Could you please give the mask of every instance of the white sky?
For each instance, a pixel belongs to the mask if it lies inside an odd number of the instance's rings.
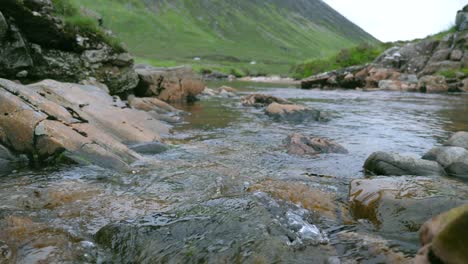
[[[455,23],[456,12],[461,9],[464,5],[468,4],[468,0],[323,0],[328,4],[352,21],[381,41],[409,40],[417,38],[422,38],[441,31],[447,29]]]

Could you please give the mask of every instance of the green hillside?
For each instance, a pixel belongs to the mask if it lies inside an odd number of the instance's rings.
[[[354,46],[363,42],[377,42],[374,38],[346,19],[320,0],[148,0],[72,0],[81,7],[98,12],[104,19],[104,26],[109,28],[120,37],[132,53],[141,60],[164,66],[179,64],[193,64],[197,69],[206,68],[228,71],[232,68],[252,74],[265,73],[287,73],[293,63],[316,57],[326,57],[343,48]],[[195,61],[194,57],[200,57],[201,61]],[[253,60],[256,64],[252,65]]]

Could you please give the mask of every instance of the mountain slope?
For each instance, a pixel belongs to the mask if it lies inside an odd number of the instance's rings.
[[[170,60],[180,64],[185,62],[231,66],[248,65],[252,61],[258,61],[257,68],[267,65],[273,70],[284,70],[293,63],[307,58],[327,56],[342,48],[354,46],[362,42],[377,42],[374,38],[336,12],[321,0],[140,0],[73,0],[81,6],[95,11],[103,16],[105,26],[113,30],[127,45],[132,53],[137,56],[162,61]],[[201,62],[194,62],[193,57],[201,57]]]

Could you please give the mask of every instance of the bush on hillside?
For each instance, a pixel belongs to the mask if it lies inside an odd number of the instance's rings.
[[[308,77],[317,74],[341,68],[369,63],[375,60],[388,46],[384,44],[376,45],[364,44],[360,45],[350,49],[344,49],[339,52],[335,55],[329,58],[325,59],[318,59],[302,63],[294,66],[292,70],[292,74],[294,78],[299,79]]]
[[[76,33],[81,34],[87,36],[94,35],[97,39],[102,41],[106,43],[113,48],[118,52],[123,52],[124,50],[120,42],[116,37],[106,34],[102,28],[98,25],[98,21],[91,17],[83,15],[80,11],[79,7],[77,6],[69,0],[52,0],[55,8],[55,14],[60,17],[64,20],[67,31]]]

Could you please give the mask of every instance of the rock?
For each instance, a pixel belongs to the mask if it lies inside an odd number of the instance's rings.
[[[408,175],[425,176],[435,175],[440,176],[445,176],[446,174],[444,170],[437,162],[414,158],[413,157],[401,156],[397,154],[391,153],[379,152],[375,152],[369,156],[364,165],[364,169],[369,172],[375,175],[396,176]]]
[[[365,80],[366,84],[364,85],[368,88],[374,88],[379,86],[379,82],[383,80],[398,80],[400,73],[392,69],[382,68],[372,68],[368,70],[369,75]]]
[[[221,86],[218,90],[219,92],[223,92],[234,93],[234,94],[240,92],[236,89],[228,86]]]
[[[80,84],[89,86],[93,86],[102,89],[104,92],[109,93],[110,93],[110,91],[107,85],[96,80],[96,78],[92,77],[89,78],[84,80],[82,80],[78,83]]]
[[[446,61],[434,62],[428,63],[423,70],[418,74],[422,76],[434,74],[438,72],[445,71],[455,71],[460,69],[462,65],[461,62],[457,61],[452,61],[444,60]]]
[[[444,143],[445,147],[446,146],[460,147],[465,149],[468,150],[468,132],[457,132]]]
[[[398,80],[381,80],[378,85],[379,89],[383,90],[396,91],[417,91],[417,83],[413,83],[405,82]]]
[[[452,51],[450,55],[450,60],[455,61],[460,61],[463,57],[463,51],[458,49],[456,49]]]
[[[437,258],[440,262],[447,263],[465,263],[468,258],[466,247],[468,235],[468,205],[463,205],[432,218],[424,224],[420,230],[420,239],[422,247],[416,257],[416,263],[431,263],[430,259]]]
[[[430,93],[443,93],[448,92],[448,86],[446,82],[445,77],[441,76],[437,76],[427,75],[429,76],[425,76],[421,77],[418,84],[420,91]]]
[[[132,95],[128,97],[128,102],[129,104],[132,108],[148,112],[153,111],[163,114],[169,113],[173,113],[176,114],[182,112],[165,102],[156,98],[152,97],[139,98]]]
[[[6,173],[11,171],[13,167],[13,163],[15,162],[16,158],[7,148],[1,145],[0,146],[0,174],[2,173]],[[1,264],[1,260],[0,262]]]
[[[452,208],[467,203],[468,199],[468,188],[465,184],[458,181],[447,178],[439,177],[415,177],[404,176],[400,177],[380,177],[369,179],[357,179],[350,182],[349,199],[351,211],[356,219],[367,219],[383,234],[393,234],[398,233],[399,240],[412,239],[421,226],[425,221],[433,216],[444,212],[448,208]]]
[[[335,75],[332,73],[327,73],[329,72],[325,73],[324,73],[317,75],[312,76],[301,81],[301,88],[304,89],[321,88],[327,84],[329,84],[327,81]]]
[[[269,105],[273,103],[277,103],[285,105],[286,104],[292,104],[292,103],[284,99],[264,94],[252,94],[242,98],[242,104],[245,106],[264,107]]]
[[[321,112],[318,110],[306,107],[301,105],[289,104],[284,104],[272,103],[266,108],[265,112],[268,116],[272,117],[277,120],[283,120],[295,122],[300,122],[308,120],[320,121]]]
[[[463,78],[461,90],[464,92],[468,92],[468,78],[465,78],[464,80]]]
[[[285,141],[289,154],[302,155],[313,155],[325,153],[334,153],[347,154],[348,152],[344,147],[332,141],[322,138],[314,137],[316,138],[310,138],[296,133],[287,137]]]
[[[149,143],[142,143],[130,146],[131,147],[129,148],[138,153],[146,155],[152,155],[159,154],[168,150],[169,148],[166,144],[159,142],[151,142]]]
[[[133,60],[120,46],[110,42],[104,36],[105,32],[79,31],[74,27],[66,27],[63,19],[57,16],[51,1],[15,1],[7,0],[0,8],[2,14],[0,18],[0,77],[11,79],[19,78],[28,82],[50,78],[62,81],[78,82],[91,76],[108,86],[112,94],[125,92],[136,87],[138,83],[138,77],[133,68]],[[9,26],[4,22],[9,20]]]
[[[2,40],[6,35],[8,31],[8,27],[9,28],[4,16],[3,15],[0,11],[0,40]]]
[[[168,133],[169,129],[146,112],[128,108],[117,98],[111,96],[104,91],[97,87],[66,83],[47,80],[27,86],[19,85],[6,80],[0,79],[0,143],[18,153],[28,155],[32,161],[39,162],[55,160],[61,157],[65,157],[77,163],[97,165],[118,170],[129,170],[129,165],[142,158],[139,154],[129,149],[124,143],[149,143],[160,140],[160,134]]]
[[[156,97],[161,100],[168,102],[186,102],[195,100],[197,95],[201,93],[206,88],[200,77],[193,72],[191,68],[187,67],[161,68],[156,68],[146,65],[137,65],[135,69],[139,76],[140,82],[138,86],[135,90],[135,95],[142,97]]]
[[[462,10],[458,11],[456,18],[456,24],[457,30],[462,31],[467,30],[468,28],[468,12],[466,9],[466,5],[465,8]]]
[[[449,176],[457,177],[466,178],[468,179],[468,150],[460,147],[436,147],[431,150],[423,156],[423,159],[435,161],[442,165],[442,166]]]
[[[337,254],[331,247],[317,243],[323,237],[317,227],[307,222],[307,212],[303,215],[292,210],[285,211],[279,207],[270,208],[264,200],[274,203],[266,194],[258,194],[259,198],[250,197],[221,198],[201,202],[196,205],[186,205],[169,213],[155,213],[134,221],[122,221],[109,224],[98,231],[95,237],[98,244],[111,251],[113,263],[125,263],[137,261],[151,263],[160,263],[169,260],[175,263],[189,263],[196,260],[208,263],[217,263],[221,262],[234,263],[255,263],[259,261],[263,263],[293,263],[299,260],[309,263],[324,263],[328,257]]]

